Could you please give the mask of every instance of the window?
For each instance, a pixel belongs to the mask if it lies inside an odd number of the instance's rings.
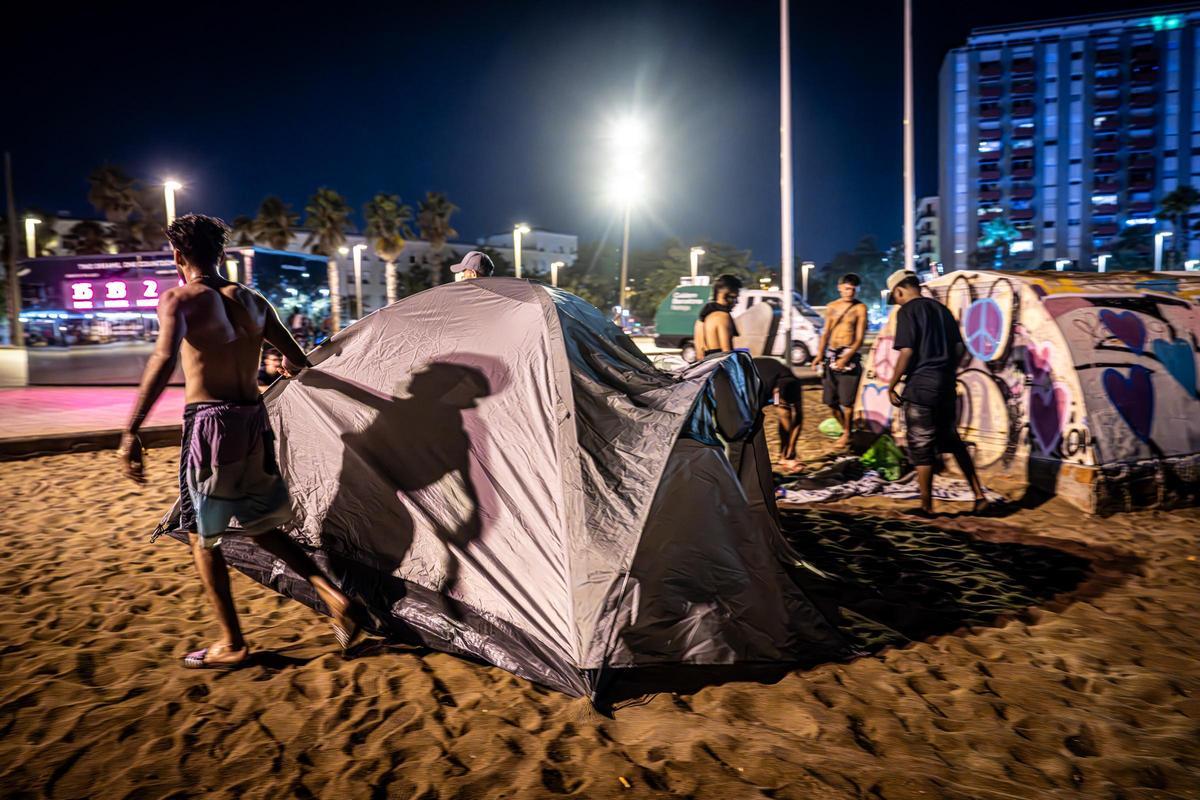
[[[978,142],[978,152],[983,153],[988,153],[999,152],[1002,148],[1002,143],[998,141],[992,141],[984,140]]]
[[[1091,199],[1093,205],[1115,205],[1118,201],[1118,195],[1114,194],[1094,194]]]
[[[1023,240],[1011,243],[1010,252],[1013,253],[1032,252],[1033,248],[1033,241]]]

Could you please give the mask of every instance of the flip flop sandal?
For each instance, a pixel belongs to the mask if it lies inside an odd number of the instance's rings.
[[[331,622],[336,641],[343,652],[348,651],[359,638],[363,631],[360,625],[351,619],[349,626],[345,626],[338,622]]]
[[[188,654],[182,659],[183,667],[191,669],[233,670],[244,666],[250,661],[250,655],[248,654],[242,659],[236,662],[206,662],[206,658],[209,648],[205,648]]]

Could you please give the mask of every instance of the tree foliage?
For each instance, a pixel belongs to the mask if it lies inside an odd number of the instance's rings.
[[[300,216],[292,211],[290,206],[277,196],[268,196],[261,203],[254,221],[255,239],[276,250],[286,250],[289,246],[296,227],[299,223]]]
[[[326,187],[318,189],[310,199],[305,209],[307,214],[306,223],[309,233],[304,245],[312,252],[332,258],[338,254],[338,250],[346,244],[345,232],[351,212],[351,208],[339,193]]]
[[[1158,216],[1167,219],[1171,224],[1173,233],[1171,247],[1175,265],[1179,265],[1181,252],[1185,252],[1192,237],[1193,227],[1189,224],[1193,208],[1200,204],[1200,191],[1189,185],[1180,185],[1162,198]]]
[[[452,227],[451,217],[459,208],[449,201],[445,193],[429,191],[418,206],[417,221],[420,238],[430,243],[431,258],[438,268],[438,282],[447,282],[453,279],[449,270],[451,261],[445,249],[446,242],[457,236],[457,231]]]

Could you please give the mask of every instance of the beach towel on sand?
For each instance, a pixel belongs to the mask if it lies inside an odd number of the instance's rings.
[[[181,456],[184,486],[194,514],[194,528],[205,547],[216,547],[226,531],[251,536],[263,533],[291,521],[293,514],[287,486],[276,465],[273,436],[264,404],[260,402],[251,404],[217,403],[190,404],[185,413],[185,434]]]

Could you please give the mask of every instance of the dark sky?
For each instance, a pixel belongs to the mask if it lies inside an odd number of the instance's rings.
[[[376,191],[387,190],[413,203],[429,189],[444,190],[461,207],[454,224],[464,240],[510,229],[517,220],[591,239],[603,236],[616,216],[604,197],[607,126],[614,117],[633,111],[645,119],[652,135],[647,169],[653,194],[634,217],[634,245],[651,245],[670,235],[688,241],[710,238],[750,249],[762,261],[778,262],[778,5],[771,0],[638,2],[330,3],[312,6],[256,3],[34,4],[4,61],[18,76],[0,111],[0,146],[14,153],[19,205],[88,214],[85,175],[106,160],[147,181],[175,175],[187,184],[178,208],[222,215],[253,214],[262,197],[275,192],[299,209],[315,187],[327,185],[345,194],[357,210]],[[885,243],[901,236],[902,1],[898,0],[795,1],[792,5],[797,257],[823,260],[870,232]],[[976,26],[1134,7],[1136,2],[1013,0],[1004,3],[915,1],[917,194],[936,192],[937,75],[943,56]]]

